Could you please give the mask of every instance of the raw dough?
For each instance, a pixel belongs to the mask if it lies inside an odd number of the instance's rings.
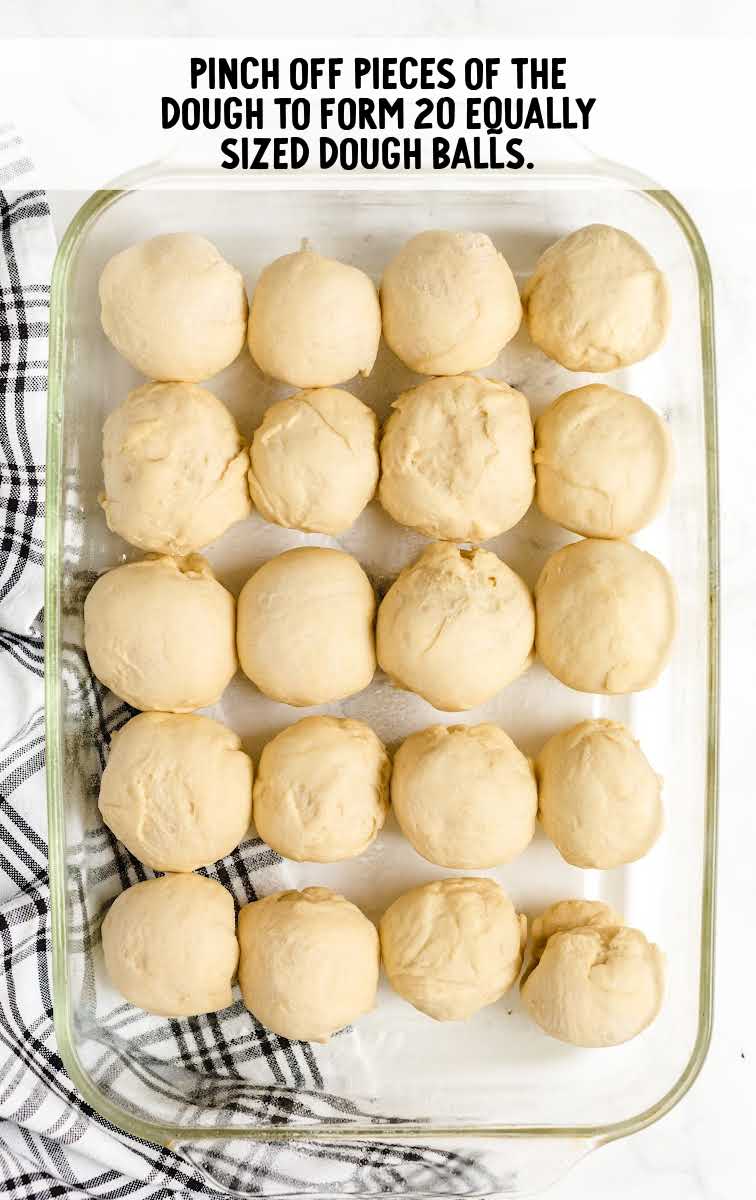
[[[239,660],[246,675],[267,697],[297,706],[310,706],[341,699],[363,690],[371,680],[376,667],[373,626],[376,601],[371,584],[356,559],[341,551],[316,547],[301,547],[284,552],[261,566],[246,583],[239,597],[237,633]]]
[[[581,868],[609,869],[641,859],[655,843],[662,829],[661,779],[652,769],[631,733],[624,725],[604,719],[585,721],[551,738],[543,747],[536,761],[539,790],[539,816],[543,829],[568,863]]]
[[[403,394],[392,405],[394,411],[386,424],[381,443],[381,479],[379,497],[383,506],[395,520],[431,537],[462,541],[484,541],[513,527],[524,515],[534,499],[533,432],[528,403],[523,394],[503,383],[464,375],[432,379]]]
[[[534,835],[537,804],[537,792],[532,765],[500,727],[489,723],[470,726],[433,726],[407,737],[395,756],[391,793],[394,813],[401,828],[418,853],[431,862],[446,868],[482,869],[508,862],[524,851]]]
[[[105,963],[112,984],[129,1002],[149,1012],[166,1017],[192,1016],[221,1010],[232,1004],[232,982],[239,958],[233,896],[216,881],[193,874],[180,874],[145,880],[126,889],[114,901],[102,923],[102,941]]]
[[[240,911],[238,929],[240,948],[239,982],[245,1005],[260,1022],[277,1035],[294,1040],[327,1042],[330,1036],[374,1008],[379,974],[379,941],[375,927],[355,905],[324,887],[311,887],[301,891],[279,892],[247,905]]]
[[[319,255],[310,249],[304,249],[277,259],[263,270],[252,298],[248,335],[250,352],[260,369],[274,378],[300,388],[328,387],[346,382],[358,374],[369,375],[376,358],[381,330],[380,308],[376,288],[368,276],[357,268]]]
[[[312,715],[281,731],[263,749],[254,790],[254,820],[259,836],[281,855],[295,861],[334,862],[358,856],[371,844],[384,823],[388,811],[390,763],[385,747],[373,731],[359,720]]]
[[[670,302],[667,281],[648,252],[629,234],[607,225],[596,224],[585,227],[557,241],[542,254],[522,294],[531,340],[560,365],[575,371],[606,372],[638,362],[656,351],[665,339],[670,319]]]
[[[568,545],[551,555],[543,567],[535,588],[536,607],[537,651],[545,666],[563,683],[579,691],[610,694],[636,692],[652,686],[666,664],[675,634],[677,605],[673,581],[663,565],[655,557],[626,542],[586,539]]]
[[[516,333],[521,323],[522,311],[517,286],[509,266],[487,235],[481,233],[434,230],[421,233],[409,240],[385,268],[381,288],[384,339],[397,356],[411,369],[425,375],[452,375],[489,366]]]
[[[253,438],[250,454],[249,488],[255,505],[265,519],[286,527],[335,535],[350,527],[374,495],[378,479],[377,419],[373,411],[351,394],[339,389],[323,388],[302,392],[273,404],[267,411]]]
[[[180,559],[167,556],[148,556],[144,560],[120,566],[97,578],[84,603],[85,646],[93,674],[124,701],[139,709],[185,713],[216,703],[238,668],[234,640],[235,608],[234,598],[215,578],[207,562],[199,554]]]
[[[569,899],[553,903],[538,917],[533,920],[531,926],[531,968],[538,962],[549,939],[554,933],[567,932],[579,927],[623,926],[625,923],[621,915],[609,905],[601,901],[578,899]]]
[[[229,411],[209,390],[188,383],[150,383],[130,393],[126,400],[106,418],[103,435],[103,467],[105,491],[100,498],[109,528],[133,545],[143,549],[182,556],[206,546],[251,512],[246,476],[249,464],[248,452]]]
[[[151,379],[196,382],[211,377],[230,364],[239,354],[245,342],[248,307],[242,274],[222,258],[220,252],[208,239],[189,233],[175,233],[155,237],[127,248],[107,261],[99,282],[102,327],[112,344],[131,365]]]
[[[613,538],[628,536],[645,526],[659,510],[667,496],[672,470],[672,447],[666,425],[649,406],[636,397],[599,383],[564,393],[536,420],[536,455],[537,503],[543,515],[568,529],[586,536]]]
[[[502,997],[518,976],[522,961],[522,949],[526,934],[526,917],[517,915],[509,897],[493,879],[473,878],[447,878],[414,888],[400,896],[384,914],[379,927],[384,966],[393,989],[416,1008],[439,1021],[463,1020]]]
[[[105,824],[139,861],[157,871],[186,872],[211,864],[233,851],[244,838],[251,823],[253,766],[234,731],[204,716],[150,713],[137,715],[112,737],[108,762],[101,780],[99,807]]]
[[[530,665],[535,625],[533,602],[526,584],[494,554],[483,549],[465,550],[439,541],[427,547],[417,560],[402,571],[379,606],[377,625],[377,655],[380,666],[397,686],[416,692],[438,709],[449,711],[467,710],[485,702],[518,676]]]

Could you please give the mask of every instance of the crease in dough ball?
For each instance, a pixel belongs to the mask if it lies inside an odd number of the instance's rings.
[[[275,260],[262,271],[252,298],[248,334],[250,353],[261,370],[273,378],[300,388],[329,387],[347,382],[358,374],[369,376],[377,355],[381,329],[381,317],[377,291],[371,279],[359,269],[304,248]]]
[[[219,538],[232,524],[250,515],[251,507],[246,478],[250,457],[232,416],[219,399],[206,389],[187,383],[150,383],[130,393],[125,401],[106,418],[103,434],[103,468],[105,491],[100,497],[109,528],[131,544],[148,551],[185,556]]]
[[[484,541],[510,529],[525,515],[532,501],[534,489],[533,452],[533,429],[526,397],[504,383],[467,376],[434,378],[399,396],[384,429],[381,445],[381,479],[378,499],[395,521],[435,538],[462,541]]]
[[[102,923],[102,944],[107,972],[114,987],[132,1004],[148,1012],[165,1017],[194,1016],[223,1009],[232,1004],[232,983],[239,957],[233,896],[219,882],[195,874],[178,874],[147,880],[131,886],[115,898]]]
[[[482,869],[509,862],[524,851],[534,836],[538,794],[532,765],[500,727],[487,723],[478,725],[433,726],[408,736],[395,755],[391,786],[392,808],[403,833],[425,859],[443,867],[461,869]]]
[[[652,847],[662,831],[661,777],[653,771],[629,729],[620,723],[603,719],[585,720],[548,740],[535,761],[539,787],[539,818],[544,831],[568,863],[584,869],[609,869],[641,859]]]
[[[523,315],[517,286],[508,263],[484,233],[430,230],[412,237],[386,266],[381,285],[381,299],[384,339],[399,359],[415,372],[428,375],[453,375],[489,366],[517,332]]]
[[[608,372],[640,361],[659,349],[667,334],[670,318],[670,299],[666,278],[649,253],[632,236],[611,226],[594,223],[558,240],[541,255],[522,295],[530,339],[548,356],[572,371]]]
[[[235,607],[234,597],[217,581],[207,561],[197,554],[182,558],[152,556],[114,568],[97,578],[84,603],[84,634],[86,651],[93,674],[111,691],[137,709],[183,713],[216,703],[237,669],[234,633]]]
[[[147,377],[156,380],[198,382],[212,377],[235,360],[245,343],[248,307],[242,274],[222,257],[218,249],[205,238],[188,232],[161,235],[128,247],[108,260],[99,282],[102,328],[114,347],[129,363]]]
[[[384,967],[392,988],[415,1008],[438,1021],[465,1020],[484,1007],[498,1001],[518,977],[522,962],[522,950],[526,935],[526,918],[518,915],[505,891],[491,878],[446,878],[404,892],[384,913],[379,928]]]
[[[250,451],[249,489],[256,508],[265,519],[289,528],[336,535],[350,527],[373,497],[378,480],[377,421],[375,413],[350,393],[332,388],[321,388],[301,392],[271,405],[254,434]]]
[[[494,554],[482,549],[464,550],[443,541],[428,546],[415,562],[404,568],[383,599],[377,618],[377,662],[396,686],[415,692],[441,711],[464,711],[482,704],[515,679],[530,665],[535,631],[535,614],[530,592],[523,580]]]
[[[605,694],[623,694],[643,690],[655,684],[668,659],[676,630],[677,604],[674,584],[665,567],[655,557],[626,542],[586,539],[569,544],[548,557],[535,587],[537,653],[549,671],[564,684],[578,691]]]
[[[380,953],[378,935],[375,927],[353,903],[324,887],[310,887],[300,891],[277,892],[243,907],[239,915],[238,930],[240,949],[239,981],[244,1003],[255,1018],[274,1034],[294,1040],[328,1043],[329,1037],[371,1010],[375,1004],[378,982]]]
[[[622,917],[613,907],[602,901],[579,899],[568,899],[553,903],[537,917],[533,919],[530,930],[531,958],[530,970],[539,961],[550,937],[557,933],[568,932],[577,928],[590,928],[623,926],[625,923]]]
[[[240,664],[247,677],[268,697],[301,708],[341,699],[363,690],[371,680],[376,666],[374,630],[375,596],[370,581],[355,558],[345,552],[321,547],[301,547],[281,553],[261,566],[245,584],[238,601],[237,641]]]
[[[562,394],[538,417],[535,427],[536,500],[542,513],[549,519],[578,534],[603,538],[625,537],[648,525],[667,498],[672,472],[672,444],[666,425],[651,408],[638,398],[602,384],[593,384]]]
[[[156,871],[189,872],[218,861],[241,844],[252,822],[253,763],[241,747],[241,739],[224,725],[205,716],[149,712],[134,717],[112,737],[108,761],[101,780],[99,808],[105,824],[138,860]]]
[[[335,862],[361,855],[374,840],[387,818],[391,764],[380,738],[362,721],[313,715],[281,731],[263,748],[254,789],[254,821],[259,836],[281,855],[296,861]]]

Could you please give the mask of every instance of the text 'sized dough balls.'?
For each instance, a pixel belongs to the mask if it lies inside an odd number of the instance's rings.
[[[502,997],[519,975],[526,932],[526,918],[518,915],[503,889],[490,878],[449,878],[417,887],[403,894],[385,911],[379,926],[384,967],[393,989],[416,1008],[439,1021],[463,1020]]]
[[[380,950],[377,929],[354,904],[326,888],[312,887],[299,891],[279,892],[247,905],[240,911],[238,929],[240,948],[239,982],[246,1007],[271,1032],[290,1039],[326,1043],[333,1034],[374,1008],[378,983]]]
[[[99,285],[102,327],[112,344],[128,362],[147,377],[157,380],[199,382],[216,374],[236,359],[244,344],[247,325],[248,304],[242,276],[207,239],[187,232],[158,236],[132,246],[112,257],[104,268]]]
[[[253,766],[237,735],[227,727],[204,716],[150,712],[137,715],[112,737],[108,762],[102,778],[98,805],[105,824],[139,861],[157,871],[184,872],[214,863],[236,848],[244,838],[251,823]]]
[[[382,742],[368,726],[357,720],[313,715],[283,730],[264,747],[254,788],[254,820],[258,835],[280,854],[295,861],[334,862],[360,855],[373,841],[388,815],[390,761]]]
[[[401,395],[395,402],[381,441],[381,479],[379,497],[383,506],[394,519],[431,537],[462,541],[482,541],[508,530],[524,516],[534,496],[533,431],[527,399],[519,392],[505,384],[469,376],[456,376],[432,379]]]
[[[589,225],[557,241],[542,254],[523,292],[526,320],[532,341],[551,358],[573,371],[608,372],[643,360],[661,346],[669,327],[670,305],[667,281],[648,252],[630,235],[609,225]]]
[[[234,597],[216,580],[207,562],[197,554],[181,559],[165,556],[151,556],[139,562],[124,564],[99,577],[87,596],[84,607],[85,645],[92,672],[102,683],[135,708],[182,713],[215,704],[238,668],[234,639],[235,611]]]
[[[377,290],[368,276],[358,268],[321,256],[308,248],[277,259],[263,270],[253,294],[248,331],[249,350],[260,369],[273,378],[300,388],[328,387],[346,382],[358,374],[369,375],[375,361],[381,333],[381,318]]]
[[[532,765],[500,727],[489,723],[472,726],[433,726],[407,737],[395,756],[391,787],[393,810],[401,829],[419,854],[431,862],[447,868],[482,869],[508,862],[524,851],[534,835],[537,804],[537,791]]]
[[[565,546],[547,559],[535,587],[537,618],[537,652],[547,669],[560,681],[578,691],[609,694],[631,693],[652,687],[666,664],[676,630],[677,608],[675,588],[668,571],[657,559],[627,542],[586,539]]]
[[[103,434],[103,467],[105,490],[100,498],[109,528],[141,549],[182,556],[200,549],[222,535],[230,525],[252,512],[247,486],[248,452],[230,412],[209,390],[187,383],[148,384],[130,393],[126,400],[106,418]]]
[[[350,393],[337,389],[323,388],[302,392],[273,404],[266,412],[262,422],[254,434],[250,452],[249,489],[256,507],[265,519],[289,528],[335,535],[350,527],[374,495],[378,479],[377,420],[375,413]]]
[[[364,689],[372,678],[376,666],[373,624],[376,600],[369,580],[357,561],[347,553],[327,548],[303,547],[284,552],[264,564],[247,580],[238,601],[237,645],[242,670],[261,692],[273,699],[296,706],[310,706],[345,698]]]
[[[611,538],[626,537],[645,526],[656,515],[667,496],[672,470],[672,445],[666,425],[650,407],[636,397],[599,383],[564,393],[547,408],[536,421],[536,495],[539,508],[546,517],[568,529],[586,536]]]
[[[166,1017],[194,1016],[223,1009],[232,1004],[232,983],[240,953],[236,937],[234,900],[230,892],[216,881],[194,874],[167,875],[135,884],[118,895],[102,923],[102,941],[105,963],[112,984],[129,1002],[149,1012]]]
[[[453,375],[489,366],[516,333],[521,323],[522,311],[518,289],[509,265],[485,233],[434,230],[420,233],[408,241],[386,267],[381,284],[381,298],[384,338],[396,355],[411,369],[425,375]]]
[[[652,848],[662,829],[661,779],[652,769],[629,730],[623,725],[607,719],[585,721],[551,738],[543,747],[536,761],[539,789],[539,816],[543,829],[568,863],[581,868],[609,869],[638,860]]]
[[[494,554],[483,549],[465,550],[439,541],[427,547],[417,560],[402,571],[379,606],[377,625],[377,655],[380,666],[397,686],[417,693],[440,711],[461,711],[481,705],[517,677],[530,665],[536,619],[531,595],[523,580]]]

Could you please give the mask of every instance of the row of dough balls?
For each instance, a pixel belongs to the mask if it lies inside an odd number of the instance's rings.
[[[534,646],[543,664],[564,684],[582,692],[618,694],[652,687],[668,659],[676,624],[676,593],[670,576],[658,559],[627,542],[585,539],[567,545],[547,558],[535,587],[535,604],[526,583],[496,555],[484,549],[463,549],[446,542],[432,543],[398,575],[377,609],[374,588],[356,559],[341,550],[306,546],[280,553],[255,571],[240,593],[238,606],[201,557],[155,556],[114,568],[97,578],[84,604],[85,644],[93,674],[119,697],[141,710],[188,712],[215,704],[240,665],[247,677],[269,698],[302,708],[337,701],[367,688],[378,664],[396,686],[418,694],[440,711],[463,711],[482,704],[523,673],[532,660]]]
[[[189,383],[151,383],[136,390],[106,418],[103,439],[104,508],[109,528],[140,549],[183,556],[203,548],[252,511],[284,527],[336,535],[350,527],[376,493],[384,509],[398,522],[433,538],[479,543],[509,530],[526,514],[534,496],[543,514],[574,533],[605,538],[626,537],[653,519],[666,497],[672,470],[671,442],[664,421],[639,398],[598,383],[564,393],[537,419],[534,432],[527,398],[507,384],[465,375],[434,378],[398,396],[379,443],[376,414],[352,394],[333,387],[304,391],[270,405],[247,448],[228,409],[208,390]]]
[[[243,906],[236,924],[233,896],[218,883],[198,875],[167,875],[133,885],[116,898],[102,924],[103,955],[112,983],[128,1001],[154,1014],[173,1017],[196,1015],[230,1006],[236,973],[245,1006],[270,1032],[294,1040],[322,1042],[375,1007],[381,960],[391,987],[415,1008],[438,1021],[465,1020],[502,997],[521,974],[528,924],[496,881],[475,877],[451,878],[416,887],[400,896],[385,912],[377,929],[353,903],[323,887],[280,892]],[[530,958],[520,987],[524,1009],[548,1035],[582,1047],[608,1047],[627,1041],[645,1029],[657,1015],[664,995],[664,959],[661,951],[608,906],[596,901],[561,901],[533,921]]]

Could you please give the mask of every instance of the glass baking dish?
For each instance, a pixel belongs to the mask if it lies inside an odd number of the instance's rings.
[[[46,621],[48,780],[55,1020],[60,1053],[78,1089],[91,1106],[125,1132],[178,1149],[214,1184],[231,1192],[418,1195],[524,1193],[547,1183],[590,1149],[653,1123],[684,1095],[704,1061],[711,1029],[717,772],[718,583],[715,385],[711,280],[706,253],[695,226],[674,197],[619,167],[583,159],[518,176],[357,174],[244,179],[219,171],[159,165],[88,199],[62,241],[53,277],[48,448]],[[553,731],[592,714],[627,721],[665,781],[666,831],[647,859],[617,871],[599,872],[570,869],[540,833],[518,861],[491,872],[530,917],[558,897],[604,898],[661,945],[668,956],[668,994],[660,1017],[644,1035],[614,1050],[582,1051],[546,1038],[522,1013],[516,989],[465,1024],[436,1024],[381,986],[377,1010],[323,1047],[286,1043],[258,1027],[239,1002],[209,1021],[167,1021],[146,1016],[119,1001],[103,973],[98,929],[106,905],[123,887],[149,874],[115,842],[99,820],[96,795],[110,735],[131,712],[91,678],[82,646],[82,604],[97,573],[137,554],[107,530],[99,505],[101,428],[105,416],[140,379],[107,343],[98,322],[97,279],[107,257],[128,243],[157,233],[187,228],[209,236],[252,284],[263,263],[309,239],[323,253],[357,263],[377,280],[388,257],[410,234],[429,227],[482,229],[491,235],[523,282],[544,247],[563,234],[595,220],[625,228],[647,246],[670,279],[674,315],[669,341],[651,360],[612,374],[611,383],[647,398],[667,419],[676,447],[677,471],[669,505],[637,541],[667,563],[680,590],[680,631],[671,663],[656,689],[630,697],[591,697],[569,691],[537,665],[493,701],[467,714],[441,714],[377,677],[364,694],[320,710],[366,718],[392,748],[410,731],[437,722],[496,720],[531,755]],[[375,917],[407,886],[449,873],[417,857],[391,822],[370,850],[353,862],[323,866],[284,863],[255,838],[208,872],[232,889],[239,904],[275,889],[319,882],[337,888]],[[269,526],[256,515],[236,527],[207,552],[222,581],[235,592],[261,561],[294,544],[335,542]],[[339,544],[359,557],[380,592],[426,540],[394,525],[373,503]],[[488,372],[525,391],[535,413],[562,391],[591,380],[545,359],[521,332]],[[273,733],[305,714],[264,699],[239,675],[212,712],[237,730],[254,756]],[[248,436],[282,387],[260,376],[246,352],[209,385],[228,403]],[[532,584],[547,554],[571,537],[531,511],[519,527],[488,544]],[[383,348],[373,375],[351,387],[384,417],[395,393],[417,380]],[[286,1170],[275,1168],[286,1141]]]

